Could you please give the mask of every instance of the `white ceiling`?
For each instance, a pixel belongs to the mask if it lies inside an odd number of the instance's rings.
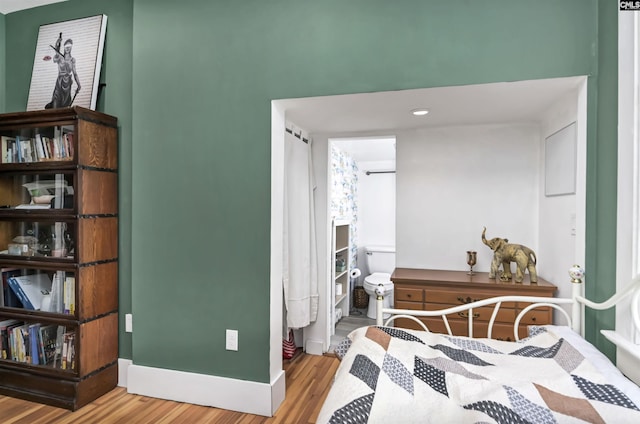
[[[495,123],[540,122],[549,106],[576,89],[586,77],[561,78],[420,89],[330,96],[276,100],[285,111],[286,119],[311,134],[315,133],[334,134],[371,132],[369,133],[436,126],[471,125]],[[417,108],[426,108],[431,111],[428,115],[420,117],[413,116],[410,111]]]
[[[541,122],[548,107],[571,93],[576,93],[577,88],[586,77],[569,77],[563,78],[420,89],[279,100],[275,101],[285,112],[286,120],[312,134],[322,133],[338,137],[337,147],[350,153],[357,162],[395,159],[395,144],[392,138],[370,137],[374,134],[384,134],[392,136],[399,130],[439,126],[497,124]],[[418,117],[412,115],[410,111],[417,108],[426,108],[430,110],[429,115]],[[349,139],[349,134],[358,137]]]
[[[59,2],[67,0],[0,0],[0,13],[5,14],[11,13],[17,11],[31,8],[48,4],[56,3]]]

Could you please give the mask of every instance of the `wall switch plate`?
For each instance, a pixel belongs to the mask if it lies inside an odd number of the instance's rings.
[[[236,330],[227,329],[226,332],[226,350],[238,351],[238,331]]]
[[[131,333],[132,331],[132,314],[125,314],[125,332]]]

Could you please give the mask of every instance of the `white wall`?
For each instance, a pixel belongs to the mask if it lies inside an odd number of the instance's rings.
[[[488,272],[493,252],[480,241],[483,227],[487,226],[487,238],[506,237],[512,242],[524,244],[536,250],[538,243],[538,208],[540,148],[539,126],[531,124],[508,125],[459,126],[417,130],[399,133],[396,140],[397,152],[397,235],[397,267],[466,270],[466,250],[475,250],[479,253],[475,270]],[[541,261],[545,255],[538,254]]]
[[[358,162],[358,241],[358,261],[357,265],[363,273],[358,282],[361,286],[363,277],[371,273],[367,270],[365,247],[369,245],[378,245],[395,246],[396,240],[396,179],[394,173],[386,173],[366,175],[366,171],[382,171],[395,170],[395,161],[368,161]]]
[[[284,112],[276,103],[272,101],[272,138],[271,161],[272,166],[271,207],[271,247],[270,270],[270,316],[274,317],[270,323],[270,380],[280,373],[282,369],[282,312],[283,308],[282,279],[283,247],[283,228],[284,202],[284,165],[284,141],[285,127]]]
[[[573,263],[584,266],[585,204],[586,176],[586,78],[585,83],[577,92],[571,93],[550,107],[541,126],[542,136],[540,142],[541,149],[544,153],[545,139],[572,123],[576,122],[577,158],[567,158],[562,162],[570,167],[571,161],[576,160],[576,194],[545,197],[545,164],[542,160],[540,164],[539,233],[539,251],[545,255],[539,258],[540,276],[558,285],[557,297],[571,297],[572,291],[568,270]],[[569,313],[571,308],[566,308]]]

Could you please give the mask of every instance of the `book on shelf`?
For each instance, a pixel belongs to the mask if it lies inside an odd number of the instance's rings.
[[[62,313],[64,309],[63,300],[63,292],[62,281],[64,281],[64,271],[57,271],[53,276],[52,281],[52,285],[50,295],[50,299],[49,312]]]
[[[51,280],[47,274],[43,273],[34,274],[10,277],[8,280],[9,285],[20,300],[23,305],[24,309],[36,310],[40,310],[43,298],[45,295],[50,293],[52,284]]]
[[[50,137],[37,133],[32,137],[17,136],[13,137],[9,136],[1,136],[0,153],[0,163],[21,163],[36,162],[53,159],[64,160],[73,158],[73,132],[64,131],[59,127],[55,127],[54,136]]]
[[[39,158],[48,158],[48,157],[45,152],[45,149],[42,137],[39,133],[35,135],[35,141],[37,153]]]
[[[58,330],[58,325],[51,324],[41,326],[39,330],[40,332],[39,342],[41,365],[54,365],[54,360],[56,351],[56,347]]]
[[[64,370],[71,370],[75,369],[75,332],[66,332],[63,337],[63,341],[62,352],[61,361],[62,359],[61,368]]]
[[[19,325],[20,321],[13,319],[8,319],[0,322],[0,357],[3,359],[11,359],[11,354],[10,341],[9,334],[11,331],[12,326]]]
[[[64,314],[75,314],[75,276],[65,276],[64,279],[64,293],[63,297],[64,301]]]
[[[20,330],[19,329],[24,323],[20,321],[13,324],[7,327],[8,343],[8,359],[14,360],[18,360],[18,356],[19,356],[17,348],[18,341],[16,338],[16,329]]]
[[[7,307],[24,308],[18,297],[10,287],[8,283],[9,278],[20,274],[20,270],[16,268],[0,268],[1,275],[2,293],[1,298],[0,307]]]
[[[14,162],[14,156],[16,141],[14,137],[5,136],[1,136],[1,154],[2,154],[1,158],[2,163],[10,163]]]
[[[14,329],[18,327],[24,323],[19,322],[8,326],[6,330],[8,339],[8,355],[7,359],[13,360],[17,360],[16,340],[15,339]]]
[[[51,159],[52,158],[50,150],[50,147],[49,138],[45,136],[40,136],[42,146],[43,154],[43,158],[47,159]]]
[[[65,271],[57,271],[53,276],[50,295],[51,302],[48,311],[50,312],[70,314],[75,314],[75,277],[72,275],[67,275]]]
[[[35,152],[33,151],[32,146],[31,139],[29,138],[21,138],[20,142],[21,142],[23,162],[33,162],[37,161],[37,155],[34,155]]]
[[[19,361],[25,363],[30,363],[31,361],[30,345],[29,340],[29,324],[24,324],[15,330],[19,339],[20,353],[19,357]]]
[[[23,162],[22,157],[22,145],[19,136],[17,136],[15,137],[16,143],[15,149],[16,151],[15,162],[19,162],[17,163]]]
[[[66,327],[54,324],[33,323],[29,324],[15,319],[0,321],[0,358],[35,365],[40,365],[71,370],[75,369],[75,333],[66,331]]]
[[[70,158],[74,158],[74,147],[73,143],[74,133],[72,132],[67,131],[63,131],[63,138],[65,141],[65,145],[67,153]]]
[[[39,340],[41,323],[29,324],[28,330],[30,361],[31,364],[38,365],[40,364],[40,345]]]
[[[28,324],[20,323],[17,325],[11,327],[11,332],[9,333],[11,353],[11,359],[18,362],[30,362],[28,336],[29,332],[28,328]]]
[[[66,331],[66,327],[62,326],[57,326],[56,339],[55,350],[54,357],[53,366],[57,368],[62,368],[62,358],[63,354],[62,354],[64,342]],[[64,353],[66,354],[66,350]]]
[[[14,331],[16,334],[16,339],[18,342],[18,361],[24,363],[30,363],[30,354],[29,333],[28,324],[24,323],[19,327],[15,328]]]

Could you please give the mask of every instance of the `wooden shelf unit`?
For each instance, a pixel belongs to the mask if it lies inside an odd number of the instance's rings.
[[[9,345],[4,357],[0,357],[0,394],[72,410],[76,410],[116,387],[118,376],[118,139],[117,118],[80,107],[4,114],[0,115],[0,132],[3,156],[0,160],[0,261],[4,279],[0,308],[0,323],[12,320],[19,326],[32,326],[37,329],[23,341],[23,346]],[[25,307],[6,280],[13,275],[22,276],[44,274],[51,280],[50,308],[32,309]],[[44,343],[37,354],[31,349],[26,350],[27,356],[19,357],[26,343],[42,343],[41,333],[37,332],[45,326],[51,327],[58,333],[46,352]],[[59,292],[65,295],[55,296],[57,279]],[[37,198],[43,203],[36,205],[31,202]],[[59,299],[62,306],[56,307],[54,299]],[[47,204],[42,201],[52,197],[47,209]],[[18,157],[13,149],[22,149]],[[15,336],[15,327],[9,330]]]
[[[350,224],[348,221],[334,220],[333,224],[332,239],[332,255],[331,259],[332,275],[331,282],[332,286],[331,291],[334,302],[331,309],[332,335],[335,330],[335,324],[337,323],[336,312],[342,317],[348,316],[350,309],[350,232]]]
[[[439,310],[495,296],[517,295],[553,297],[558,287],[538,277],[538,283],[530,283],[528,273],[523,283],[519,284],[512,281],[503,282],[498,279],[489,279],[487,272],[474,272],[474,275],[468,275],[466,271],[431,270],[427,269],[396,268],[390,279],[394,282],[394,307],[400,309],[423,310]],[[502,304],[493,327],[492,339],[513,340],[513,324],[518,313],[529,304],[512,302]],[[553,320],[552,308],[545,307],[532,310],[523,316],[519,330],[519,337],[526,337],[526,326],[552,324]],[[493,310],[491,306],[474,309],[473,337],[487,337],[488,324]],[[454,335],[468,336],[468,319],[465,312],[457,314],[446,315]],[[446,333],[444,322],[440,317],[435,318],[427,317],[421,319],[432,332]],[[415,322],[405,319],[398,319],[395,325],[399,327],[421,329]]]

